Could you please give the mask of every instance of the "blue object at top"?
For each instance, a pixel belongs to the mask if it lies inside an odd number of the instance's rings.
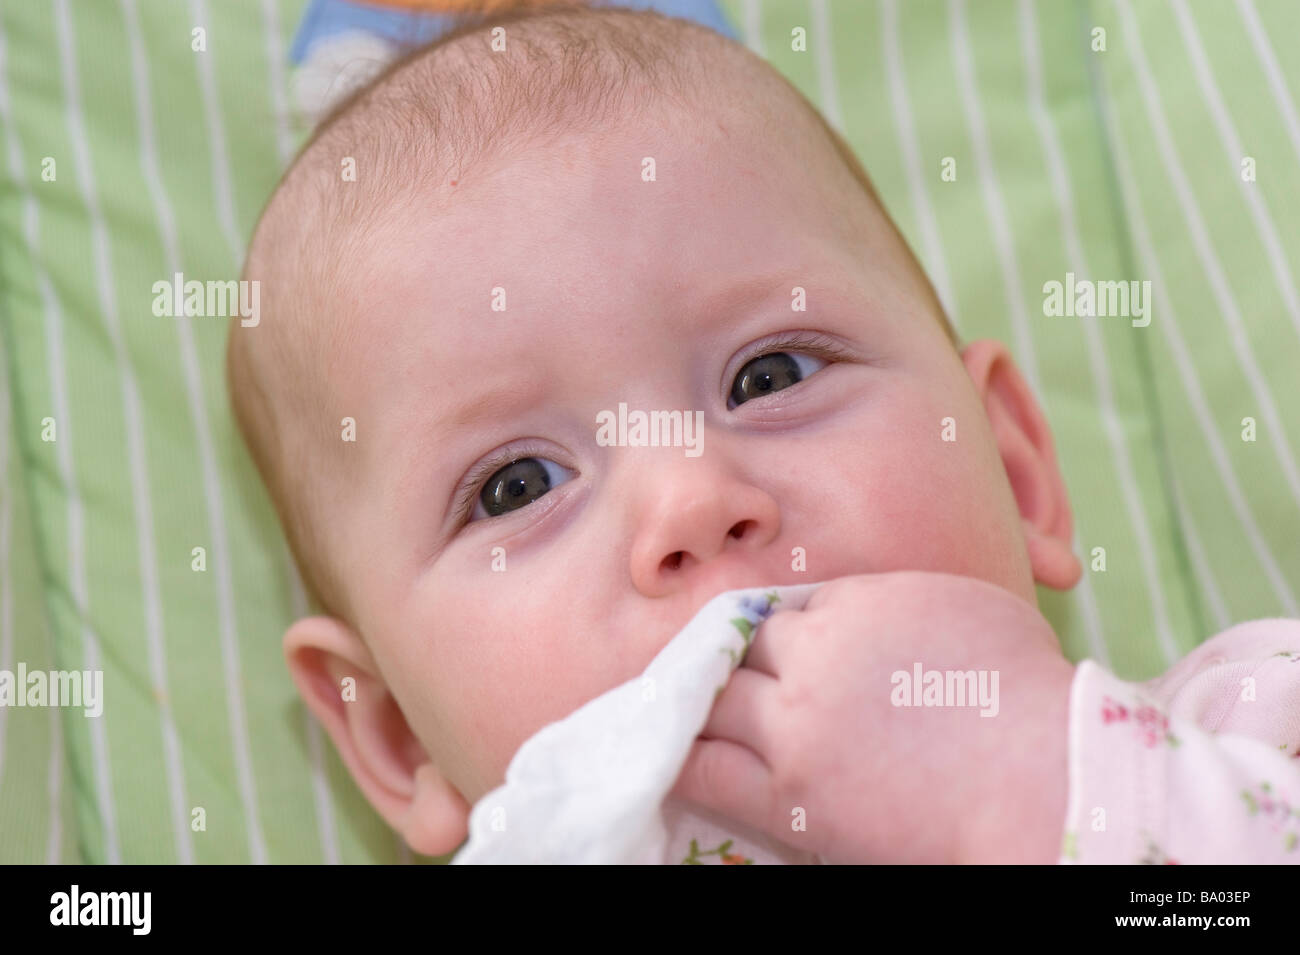
[[[293,63],[300,64],[307,58],[313,46],[322,39],[350,31],[365,31],[404,48],[413,48],[430,42],[462,21],[462,15],[410,11],[379,7],[343,0],[310,0],[289,52]],[[640,10],[651,9],[666,15],[692,20],[711,28],[734,40],[739,38],[714,0],[593,0],[592,6],[623,7]]]

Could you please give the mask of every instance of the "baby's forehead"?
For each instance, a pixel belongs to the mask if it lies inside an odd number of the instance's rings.
[[[824,282],[832,264],[843,270],[862,250],[838,212],[849,203],[799,173],[801,164],[757,164],[746,147],[761,134],[731,122],[724,132],[709,123],[690,138],[660,139],[640,125],[625,132],[574,136],[539,145],[525,154],[477,166],[455,184],[439,183],[438,196],[394,208],[379,231],[365,242],[365,257],[346,279],[352,290],[342,304],[367,340],[379,345],[417,333],[435,335],[442,355],[486,346],[509,358],[522,346],[543,343],[557,327],[584,324],[584,340],[594,345],[626,333],[626,322],[661,321],[664,332],[680,330],[672,319],[727,310],[729,304],[716,289],[743,279],[766,280],[788,300],[792,286]]]

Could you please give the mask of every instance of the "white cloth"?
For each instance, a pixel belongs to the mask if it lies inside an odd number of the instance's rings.
[[[468,840],[453,863],[457,863],[810,864],[819,862],[813,854],[788,848],[758,832],[668,796],[722,688],[742,659],[760,622],[772,613],[802,608],[820,583],[728,591],[710,600],[639,676],[592,700],[562,720],[544,727],[522,745],[507,768],[505,784],[482,797],[471,810]]]

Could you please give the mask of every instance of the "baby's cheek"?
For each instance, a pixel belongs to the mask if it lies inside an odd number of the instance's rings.
[[[919,569],[976,577],[1005,586],[1013,580],[1018,564],[1016,556],[1020,532],[1018,516],[1007,487],[1001,461],[981,410],[958,393],[946,400],[934,397],[897,409],[889,454],[896,466],[874,468],[875,499],[872,511],[891,525],[885,545],[893,569]]]
[[[522,591],[505,594],[499,589],[466,602],[474,607],[457,615],[443,608],[436,615],[449,642],[429,661],[426,686],[433,712],[443,714],[434,721],[437,734],[447,741],[446,751],[454,754],[453,782],[464,778],[468,787],[486,792],[503,782],[505,771],[518,748],[541,728],[564,717],[619,681],[610,673],[609,642],[595,639],[589,622],[573,615],[573,601],[567,598],[561,606],[545,606],[536,594],[571,594],[575,585],[571,579],[564,587],[534,581],[524,588],[521,580],[514,582]]]

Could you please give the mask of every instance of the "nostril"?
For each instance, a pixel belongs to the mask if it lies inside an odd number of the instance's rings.
[[[661,568],[668,570],[675,570],[679,568],[682,562],[683,552],[677,551],[667,557],[665,557],[661,563]]]
[[[746,520],[738,523],[731,528],[730,532],[730,536],[739,539],[743,537],[753,523],[752,521]]]

